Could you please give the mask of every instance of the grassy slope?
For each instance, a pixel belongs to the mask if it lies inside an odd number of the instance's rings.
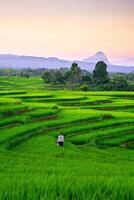
[[[0,200],[52,200],[104,200],[134,200],[134,161],[133,150],[121,148],[117,146],[123,142],[128,141],[128,137],[134,139],[132,133],[130,137],[124,134],[128,128],[133,131],[134,114],[130,110],[126,112],[118,110],[97,110],[92,107],[90,109],[80,108],[72,104],[76,102],[80,103],[81,101],[98,102],[98,106],[104,107],[107,106],[107,100],[112,101],[110,105],[122,105],[133,104],[134,93],[116,92],[91,92],[51,91],[43,90],[44,86],[40,78],[32,78],[28,79],[22,78],[0,78],[1,86],[0,107],[2,111],[0,117],[1,120],[0,139],[3,143],[0,144]],[[85,143],[84,145],[73,145],[70,141],[76,138],[82,141],[82,137],[91,137],[90,133],[95,138],[99,135],[100,145],[116,143],[117,147],[113,147],[102,149],[97,148],[94,144]],[[41,135],[39,134],[35,137],[31,137],[18,145],[9,150],[5,149],[8,142],[14,144],[18,138],[23,140],[25,135],[33,133],[33,128],[36,134],[37,127],[46,129],[49,128],[56,128],[56,130],[49,130],[46,135],[45,130]],[[62,149],[55,145],[55,137],[61,130],[68,135],[72,135],[71,139],[66,139],[65,147]],[[58,118],[42,121],[31,121],[35,118],[54,114],[58,114]],[[27,107],[31,110],[17,115],[15,110]],[[3,115],[3,111],[8,109],[14,111],[11,116],[7,116]],[[4,124],[9,125],[17,121],[22,123],[11,127],[5,127]],[[100,138],[105,136],[109,137],[112,133],[112,138],[105,138],[104,142]],[[115,137],[117,132],[121,133],[121,129],[124,135]],[[129,100],[124,102],[123,96]],[[47,97],[51,101],[46,102]],[[59,108],[53,108],[56,104]],[[69,106],[65,103],[71,102]],[[79,134],[74,137],[73,134]],[[86,133],[83,131],[90,131]],[[36,102],[34,98],[36,96]]]

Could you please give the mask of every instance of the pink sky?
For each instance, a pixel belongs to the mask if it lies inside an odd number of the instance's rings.
[[[31,55],[43,56],[47,57],[52,56],[69,59],[81,59],[96,53],[98,51],[103,51],[112,59],[124,57],[124,58],[134,56],[134,11],[133,13],[134,4],[134,0],[108,0],[106,1],[102,0],[98,1],[96,0],[92,1],[88,0],[74,0],[73,2],[70,0],[51,0],[47,1],[41,0],[31,0],[27,1],[13,0],[5,0],[0,3],[0,53],[9,53]]]

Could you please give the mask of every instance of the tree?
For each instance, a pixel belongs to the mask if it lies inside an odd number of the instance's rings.
[[[62,85],[65,81],[64,76],[61,72],[60,70],[56,70],[54,74],[56,83],[62,83]]]
[[[89,74],[85,75],[83,75],[82,78],[82,82],[88,84],[91,82],[91,75]]]
[[[20,77],[29,78],[30,76],[27,72],[21,71],[20,73]]]
[[[42,80],[43,78],[44,82],[50,84],[48,83],[53,84],[59,84],[59,83],[63,84],[65,80],[64,77],[64,76],[60,70],[56,70],[54,69],[52,70],[46,70],[42,76]]]
[[[53,80],[53,75],[51,71],[47,70],[47,72],[46,70],[42,76],[42,80],[43,79],[45,83],[51,83]]]
[[[124,77],[125,76],[120,75],[116,75],[109,83],[108,85],[108,89],[111,90],[121,91],[128,90],[129,89],[129,85],[127,81]]]
[[[69,84],[72,88],[73,87],[81,83],[82,81],[82,72],[80,68],[77,63],[73,63],[69,72],[66,73],[66,79],[68,83],[68,86]]]
[[[109,81],[107,69],[107,65],[102,61],[99,61],[96,65],[94,70],[93,71],[93,81],[98,84],[104,84],[108,82]]]

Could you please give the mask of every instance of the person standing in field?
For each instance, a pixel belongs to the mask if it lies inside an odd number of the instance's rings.
[[[57,141],[57,145],[62,146],[63,148],[64,144],[64,137],[63,133],[60,133],[58,136]]]

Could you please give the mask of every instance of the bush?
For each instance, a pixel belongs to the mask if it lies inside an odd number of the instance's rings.
[[[88,91],[89,89],[89,85],[81,85],[80,88],[80,90],[84,91]]]
[[[58,109],[58,106],[53,106],[52,109],[56,109],[54,110]]]
[[[110,90],[121,91],[128,90],[128,83],[126,79],[121,75],[119,75],[115,76],[112,80],[111,79],[108,85],[108,89]]]

